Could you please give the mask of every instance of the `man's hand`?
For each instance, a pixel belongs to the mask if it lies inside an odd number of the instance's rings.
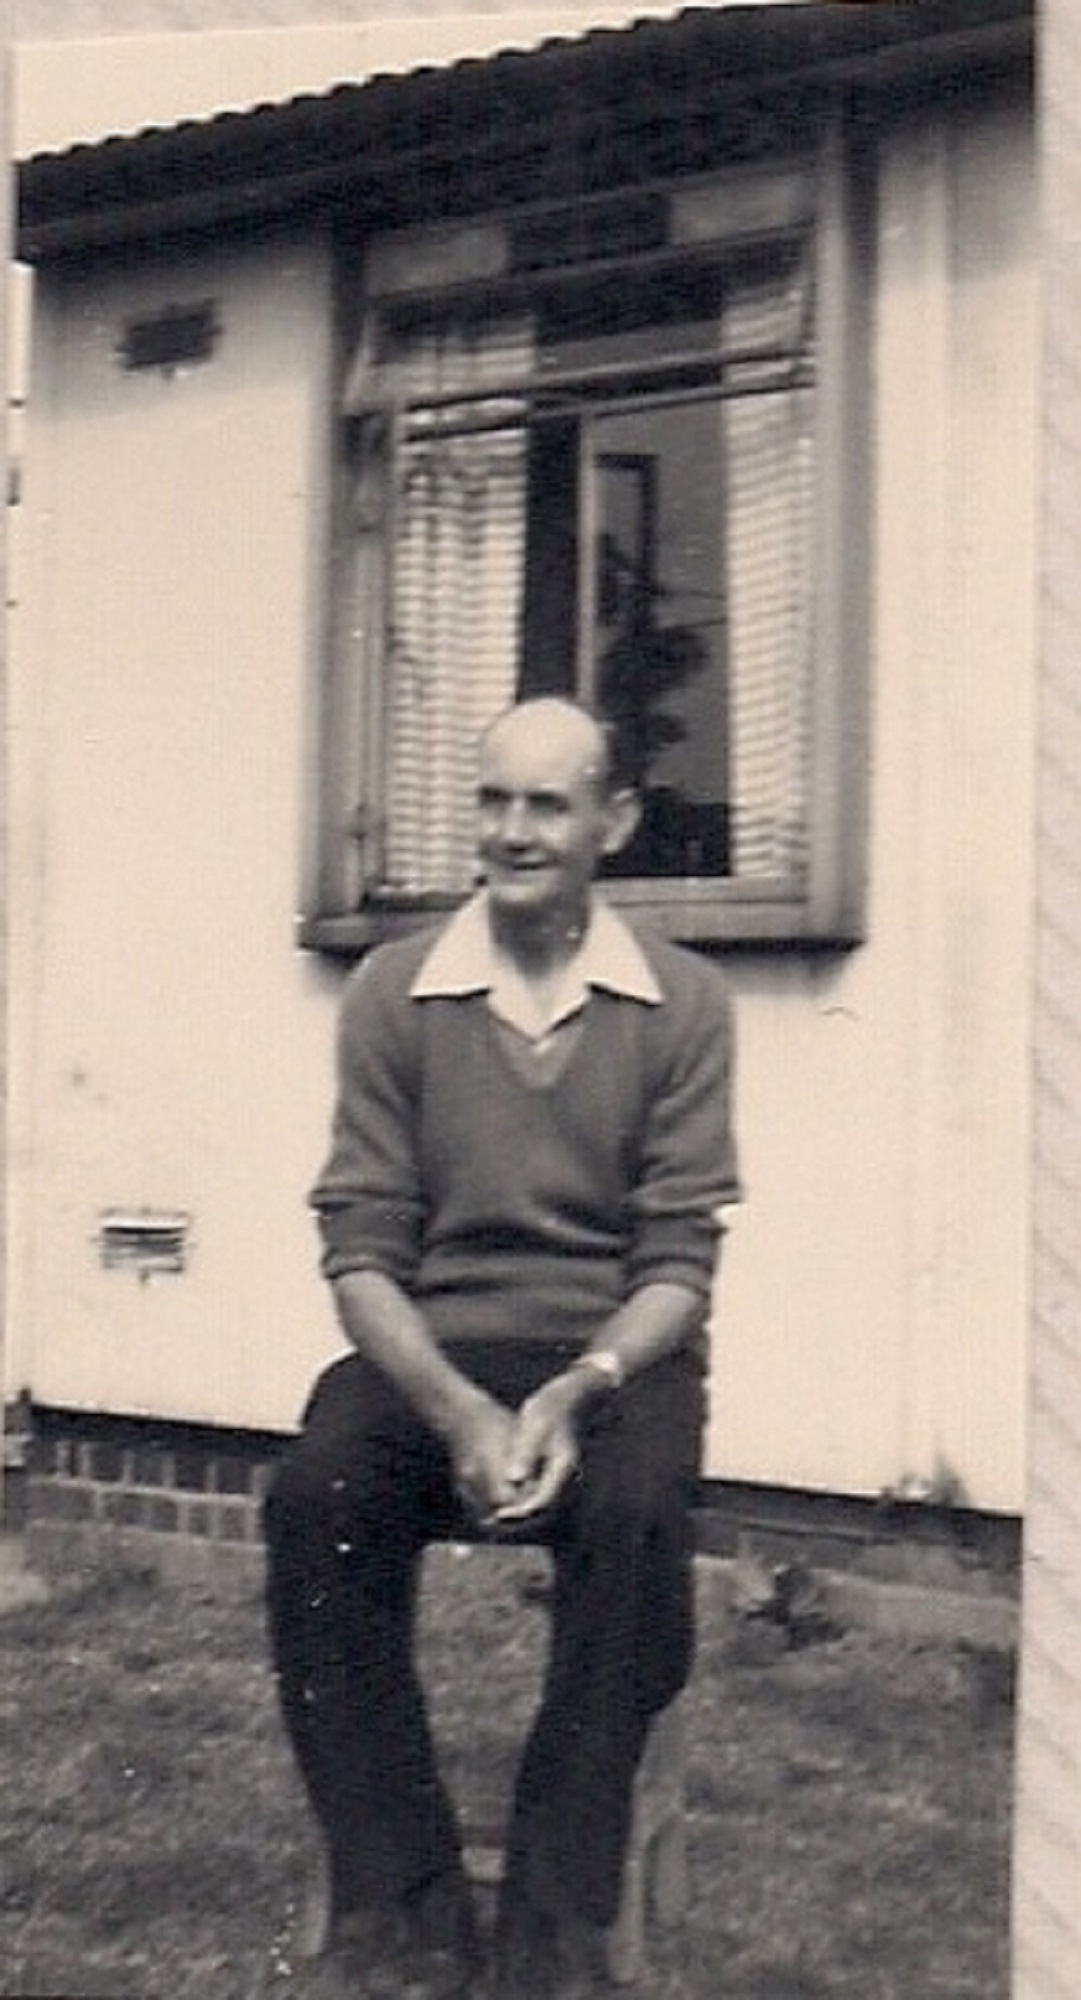
[[[512,1453],[515,1424],[514,1413],[479,1389],[465,1398],[445,1436],[456,1490],[467,1508],[482,1525],[500,1516],[502,1508],[514,1499],[514,1488],[508,1477],[508,1464]]]
[[[528,1521],[551,1507],[578,1468],[579,1452],[575,1418],[589,1391],[582,1377],[566,1373],[551,1380],[523,1402],[514,1421],[504,1475],[510,1493],[493,1518],[498,1526]]]
[[[515,1496],[505,1476],[514,1426],[514,1414],[457,1368],[435,1343],[418,1308],[397,1282],[378,1270],[366,1269],[339,1278],[334,1288],[343,1329],[359,1351],[394,1384],[427,1427],[446,1446],[456,1489],[471,1513],[483,1524]]]

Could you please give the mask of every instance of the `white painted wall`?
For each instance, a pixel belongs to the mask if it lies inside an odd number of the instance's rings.
[[[15,1375],[44,1400],[255,1425],[287,1424],[334,1336],[302,1198],[324,1145],[337,972],[291,949],[291,920],[304,865],[303,798],[318,647],[327,277],[317,248],[289,242],[45,285],[28,501],[33,545],[16,651],[16,1103],[12,1293]],[[949,1470],[977,1505],[1021,1506],[1028,1188],[1027,952],[1030,920],[1036,325],[1031,130],[1006,115],[967,133],[898,136],[883,158],[875,344],[876,548],[869,944],[844,958],[734,957],[741,1041],[739,1111],[748,1202],[728,1237],[718,1303],[709,1472],[863,1494]],[[226,330],[216,359],[174,380],[123,375],[112,354],[122,316],[180,296],[216,298]],[[146,1204],[192,1211],[194,1252],[186,1275],[146,1282],[100,1268],[93,1239],[100,1210]]]
[[[732,1235],[720,1297],[712,1461],[734,1475],[862,1492],[951,1472],[980,1506],[1019,1509],[1023,1486],[1030,1143],[1028,1006],[1032,884],[1037,268],[1031,131],[1023,115],[1002,113],[975,128],[905,132],[887,148],[881,170],[875,358],[875,608],[868,946],[837,966],[759,964],[734,971],[742,995],[741,1119],[749,1199]]]
[[[262,1425],[289,1421],[330,1333],[302,1199],[323,1145],[331,977],[290,946],[302,851],[301,804],[318,625],[316,553],[325,483],[327,296],[323,255],[309,244],[285,241],[270,249],[229,250],[43,283],[38,296],[45,354],[34,413],[39,455],[27,503],[40,528],[33,620],[18,648],[19,734],[23,741],[15,995],[18,1091],[13,1162],[15,1238],[11,1318],[36,1395],[51,1401]],[[215,359],[176,376],[124,373],[115,354],[125,316],[206,298],[215,299],[225,329]],[[189,1209],[194,1248],[186,1275],[147,1281],[101,1268],[93,1238],[104,1208]]]

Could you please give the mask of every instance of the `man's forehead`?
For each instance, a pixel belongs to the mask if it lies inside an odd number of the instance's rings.
[[[513,776],[517,783],[535,787],[543,785],[561,787],[596,776],[604,765],[604,739],[598,726],[589,716],[557,703],[536,702],[510,712],[496,721],[482,743],[480,758],[481,777]]]

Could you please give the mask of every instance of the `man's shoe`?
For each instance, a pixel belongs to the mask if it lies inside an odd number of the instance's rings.
[[[575,1913],[517,1907],[501,1917],[497,1930],[489,2000],[593,2000],[603,1992],[605,1983],[604,1932]]]
[[[328,1951],[349,1981],[366,2000],[400,2000],[405,1952],[405,1932],[399,1908],[392,1905],[360,1905],[336,1914],[328,1942]]]
[[[407,1900],[404,1909],[405,1953],[403,1994],[410,2000],[466,2000],[477,1991],[484,1958],[471,1894],[463,1876],[454,1870],[435,1877]]]

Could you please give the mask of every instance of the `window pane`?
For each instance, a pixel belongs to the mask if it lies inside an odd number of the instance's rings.
[[[618,725],[624,763],[643,791],[643,818],[636,840],[611,870],[622,875],[731,877],[804,886],[808,854],[808,760],[813,628],[813,581],[810,564],[813,487],[813,395],[776,356],[806,359],[809,294],[803,271],[793,261],[774,271],[751,271],[724,299],[722,333],[726,354],[772,358],[740,362],[721,396],[653,403],[592,419],[590,426],[595,558],[591,683],[599,703]]]
[[[639,835],[617,865],[619,874],[714,875],[728,873],[728,767],[729,638],[726,593],[720,404],[695,402],[599,417],[591,427],[595,495],[594,682],[597,704],[616,725],[621,765],[642,789],[643,817]]]
[[[642,788],[642,829],[613,871],[624,874],[800,878],[806,869],[808,724],[812,627],[810,560],[811,488],[810,392],[796,391],[631,413],[594,423],[597,506],[594,669],[597,702],[617,725],[623,766]]]
[[[575,420],[536,424],[530,432],[527,513],[528,520],[521,662],[518,693],[523,698],[545,694],[574,694],[577,682],[579,565],[579,423]]]
[[[680,356],[706,361],[749,349],[764,355],[782,350],[794,354],[800,344],[806,244],[790,238],[780,243],[755,247],[717,262],[631,271],[602,282],[580,279],[548,295],[538,309],[537,375],[572,368],[586,370],[609,359],[658,361]],[[766,307],[751,320],[741,305],[749,298],[763,301]]]

